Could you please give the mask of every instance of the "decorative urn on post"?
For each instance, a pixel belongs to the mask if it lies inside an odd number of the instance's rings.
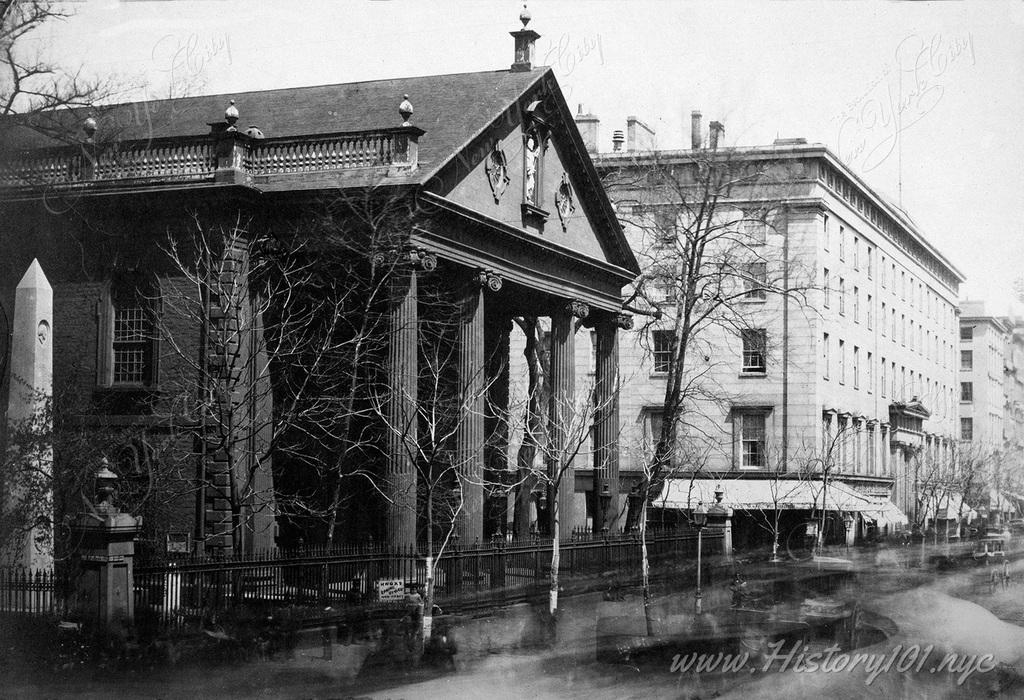
[[[120,511],[113,502],[118,476],[109,467],[107,460],[103,458],[95,476],[95,503],[86,503],[89,510],[78,515],[73,527],[79,543],[81,573],[77,584],[75,608],[82,617],[102,628],[113,629],[124,623],[130,624],[134,618],[134,589],[133,572],[134,540],[140,528],[142,519]]]

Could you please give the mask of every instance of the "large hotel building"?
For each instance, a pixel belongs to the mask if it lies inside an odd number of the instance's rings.
[[[744,253],[747,291],[733,310],[742,317],[741,327],[712,326],[700,337],[688,365],[688,377],[698,377],[700,396],[688,407],[677,480],[661,493],[666,507],[687,508],[698,498],[707,504],[721,485],[725,504],[733,509],[736,545],[757,540],[765,511],[778,505],[793,523],[807,520],[809,508],[830,509],[848,541],[873,530],[911,525],[925,516],[915,506],[915,475],[923,464],[951,460],[960,433],[959,332],[956,295],[964,276],[925,236],[907,213],[883,197],[824,146],[797,139],[780,139],[770,146],[719,150],[720,155],[748,165],[744,172],[773,172],[771,187],[737,189],[728,205],[740,213],[771,208],[769,225],[754,227]],[[626,134],[616,131],[613,152],[597,153],[598,118],[578,113],[576,120],[643,267],[659,264],[659,250],[643,217],[675,206],[643,173],[654,167],[679,172],[692,165],[723,132],[713,121],[710,136],[703,132],[695,112],[691,150],[653,151],[653,133],[632,117]],[[638,483],[641,465],[657,433],[665,390],[666,329],[638,321],[636,334],[625,334],[621,344],[621,493]],[[769,286],[796,290],[787,295],[761,292],[755,282],[762,277]],[[814,486],[827,471],[828,497]]]

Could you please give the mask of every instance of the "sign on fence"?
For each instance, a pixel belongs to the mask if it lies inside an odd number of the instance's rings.
[[[191,533],[172,533],[167,533],[166,540],[166,553],[182,553],[187,554],[192,552],[192,544]]]
[[[378,579],[375,584],[378,600],[381,602],[401,602],[405,600],[404,583],[402,579]]]

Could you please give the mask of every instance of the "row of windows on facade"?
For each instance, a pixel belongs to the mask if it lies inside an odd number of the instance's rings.
[[[1005,361],[1003,350],[990,342],[987,346],[988,364],[990,371],[990,377],[995,384],[1002,384]],[[961,370],[968,370],[973,369],[973,350],[961,350]],[[974,326],[960,326],[960,340],[964,342],[970,342],[974,340]]]
[[[961,436],[961,440],[966,441],[972,441],[974,438],[974,421],[973,417],[960,417]],[[991,412],[987,419],[992,431],[992,435],[1002,435],[1005,440],[1006,437],[1005,428],[997,430],[998,426],[1002,426],[1004,422],[1003,417]]]
[[[909,301],[910,308],[916,308],[925,312],[927,318],[941,322],[944,330],[951,330],[955,322],[955,308],[951,305],[942,303],[940,297],[922,282],[916,280],[903,269],[898,270],[895,262],[888,264],[884,255],[879,254],[880,287],[884,289],[888,286],[888,279],[892,281],[891,290],[894,297],[898,292],[901,300]],[[874,248],[865,242],[865,262],[867,277],[873,279]],[[845,226],[839,225],[838,255],[840,261],[846,261],[845,242],[847,236]],[[852,265],[854,270],[860,270],[860,239],[855,233],[853,241]],[[824,215],[824,246],[827,251],[830,247],[830,218]],[[828,285],[828,274],[826,270],[825,290],[827,295]],[[897,270],[900,282],[897,289]]]
[[[904,230],[902,226],[861,194],[859,188],[829,165],[824,164],[819,175],[820,180],[841,197],[851,204],[919,264],[944,282],[949,289],[954,289],[956,282],[951,273],[934,256],[930,254]]]
[[[895,361],[888,363],[884,355],[879,362],[880,379],[879,390],[881,397],[886,397],[887,387],[894,399],[900,396],[900,388],[906,394],[923,398],[930,397],[939,400],[947,395],[946,385],[927,377],[921,372],[915,372],[911,369],[909,373],[909,384],[906,366],[901,366],[897,375]],[[829,380],[834,376],[832,372],[832,351],[830,333],[824,333],[822,338],[823,346],[823,378]],[[836,378],[840,384],[845,384],[847,379],[847,351],[846,342],[842,339],[838,339],[837,357],[838,361],[838,372]],[[854,389],[860,389],[861,347],[854,345],[852,353],[852,383]],[[866,351],[866,388],[869,394],[873,391],[874,381],[874,354],[870,351]]]
[[[653,243],[655,248],[672,248],[675,244],[681,228],[686,230],[688,224],[682,220],[682,206],[678,204],[664,203],[643,205],[627,201],[618,201],[615,209],[623,217],[631,215],[641,217],[641,226],[653,233]],[[765,245],[770,224],[760,212],[751,212],[736,210],[731,232],[740,244],[756,246]]]
[[[897,323],[897,310],[894,305],[890,310],[884,300],[881,304],[881,313],[882,323],[879,330],[882,337],[887,335],[886,317],[889,316],[889,336],[893,342],[906,346],[924,356],[928,359],[938,361],[945,369],[950,365],[953,348],[952,342],[942,339],[937,331],[925,328],[923,323],[909,319],[909,334],[907,314],[901,313]],[[847,305],[846,280],[840,276],[838,280],[838,310],[840,315],[846,315]],[[854,286],[852,290],[852,314],[854,323],[861,323],[860,299],[861,295],[859,287]],[[874,330],[874,300],[872,294],[867,294],[865,320],[867,329]],[[824,294],[823,305],[827,308],[831,308],[832,294],[829,269],[824,267]]]
[[[762,410],[742,410],[738,409],[733,412],[734,444],[738,449],[738,466],[743,469],[763,469],[768,466],[766,445],[767,439],[766,423],[768,415]],[[653,444],[660,434],[664,414],[658,409],[646,409],[645,416],[647,439]]]
[[[743,265],[739,276],[743,289],[742,301],[765,301],[767,297],[767,264],[763,262],[751,262]],[[647,299],[656,306],[663,303],[674,304],[677,300],[676,292],[678,281],[673,277],[654,273],[645,283]]]
[[[740,332],[742,343],[741,372],[753,374],[764,374],[766,370],[767,329],[745,329]],[[669,373],[673,359],[672,346],[674,332],[670,330],[652,330],[651,335],[651,344],[653,364],[654,373]]]
[[[868,426],[863,419],[849,419],[844,417],[839,419],[838,427],[839,431],[834,447],[837,448],[832,458],[841,469],[852,468],[852,472],[876,475],[878,466],[875,429]],[[739,424],[740,458],[740,468],[745,469],[763,469],[768,468],[766,444],[766,413],[759,411],[737,411],[734,422]],[[830,419],[825,419],[822,424],[826,448],[833,443],[832,423]],[[882,458],[882,473],[886,468],[885,451],[883,443]],[[864,443],[862,456],[862,439]]]
[[[837,424],[833,424],[830,416],[823,419],[823,435],[826,447],[833,452],[832,458],[837,466],[844,470],[848,467],[855,473],[878,475],[878,452],[876,448],[876,429],[863,419],[839,417]],[[733,422],[738,449],[739,469],[765,469],[769,467],[767,444],[767,412],[763,410],[733,409]],[[655,439],[660,432],[662,417],[659,411],[648,411],[649,438]],[[882,474],[888,468],[885,442],[882,440]],[[831,432],[838,425],[838,434]]]

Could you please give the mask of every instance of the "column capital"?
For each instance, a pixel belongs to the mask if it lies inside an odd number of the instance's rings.
[[[438,262],[435,254],[425,249],[419,248],[409,250],[409,257],[410,261],[416,269],[428,272],[436,270]]]
[[[585,303],[576,299],[568,301],[560,310],[560,311],[570,316],[583,319],[588,317],[590,313],[590,307]]]
[[[437,258],[434,253],[423,248],[411,248],[403,249],[393,248],[374,253],[371,258],[372,263],[376,266],[391,264],[399,265],[409,263],[415,269],[430,272],[437,268]]]
[[[475,282],[489,291],[496,292],[500,291],[503,285],[503,281],[501,277],[492,270],[480,268],[476,272],[474,278]]]
[[[633,329],[633,315],[621,312],[612,312],[596,309],[591,309],[583,324],[584,327],[593,328],[600,326],[628,330]]]

